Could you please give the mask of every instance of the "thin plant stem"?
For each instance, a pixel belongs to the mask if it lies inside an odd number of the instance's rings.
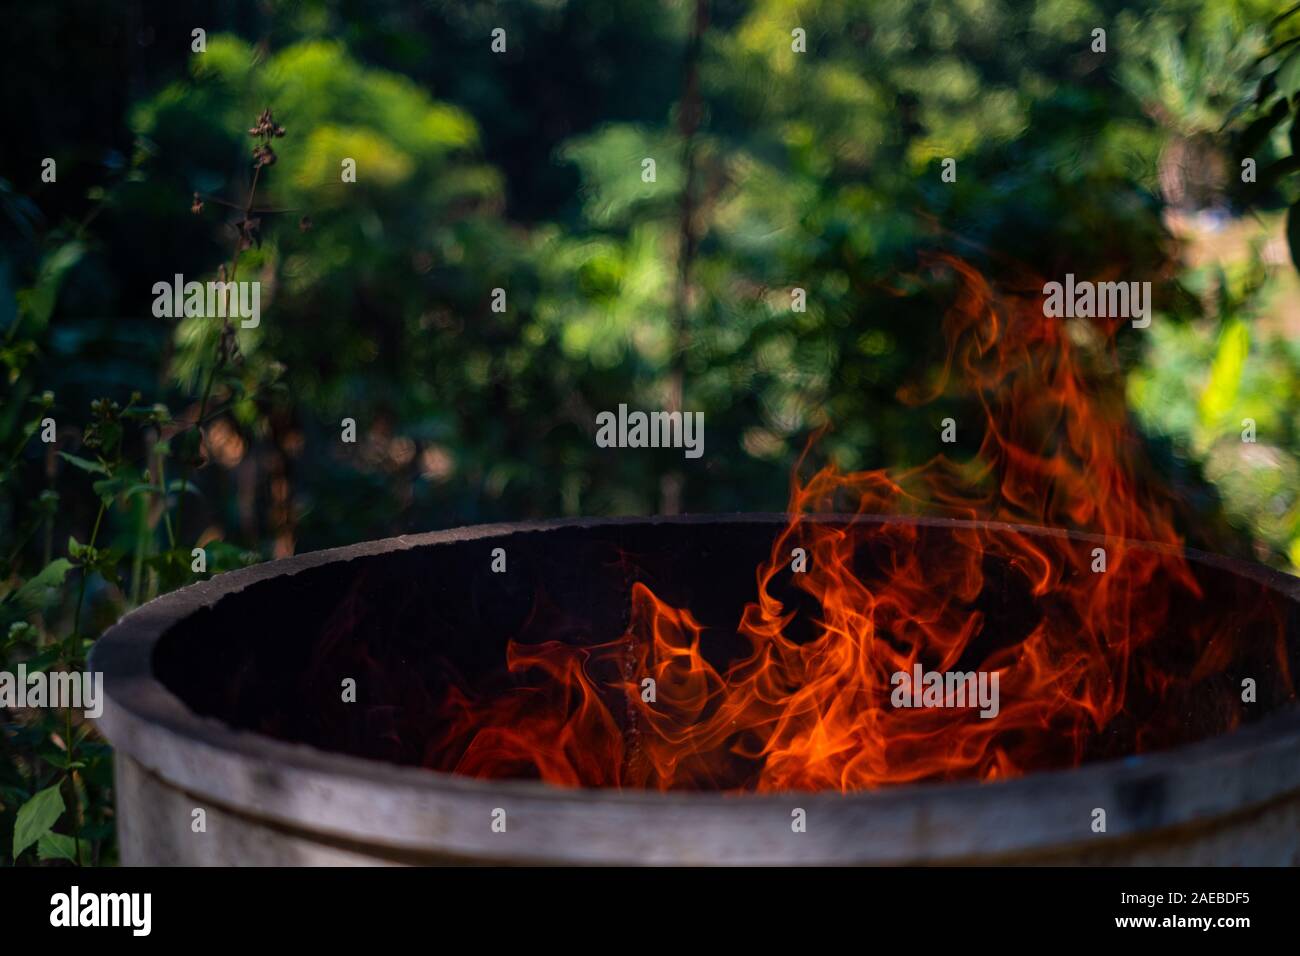
[[[81,845],[79,832],[81,824],[80,800],[75,781],[75,772],[72,767],[75,747],[73,738],[72,717],[72,711],[70,705],[65,711],[65,750],[67,765],[65,769],[65,779],[69,785],[73,835],[74,843],[74,861],[76,866],[81,867]]]
[[[132,566],[132,575],[130,599],[131,606],[138,606],[140,593],[144,554],[146,544],[148,525],[147,517],[148,507],[147,499],[142,498],[136,501],[136,536]]]
[[[224,357],[219,354],[209,370],[201,399],[197,423],[199,439],[199,455],[203,455],[205,444],[205,435],[203,427],[206,417],[208,404],[217,373],[224,364]],[[181,520],[185,490],[188,483],[189,473],[188,463],[183,463],[180,491],[177,498],[176,519],[176,534],[183,534]],[[230,270],[226,280],[230,284],[235,281],[245,235],[241,229],[232,257]],[[246,220],[253,208],[262,167],[259,165],[254,168],[254,174],[243,213]]]
[[[176,543],[175,533],[169,510],[167,506],[166,476],[165,471],[165,457],[160,454],[158,464],[159,489],[163,506],[162,514],[165,530],[168,536],[169,548],[174,550]]]
[[[88,575],[83,567],[78,593],[78,597],[74,616],[72,637],[77,640],[80,636],[80,620],[84,599]],[[105,502],[101,499],[100,505],[87,547],[93,550],[98,535],[106,508]]]
[[[72,712],[70,707],[65,710],[65,755],[66,763],[64,779],[68,781],[71,799],[75,862],[77,866],[81,866],[79,796],[77,792],[72,765],[75,758],[75,746],[72,734]],[[83,567],[78,589],[78,595],[69,645],[62,650],[69,668],[75,667],[79,653],[81,612],[83,608],[88,572]],[[91,551],[95,547],[106,509],[105,503],[102,499],[87,546]]]

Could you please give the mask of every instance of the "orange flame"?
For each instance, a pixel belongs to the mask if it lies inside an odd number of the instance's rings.
[[[982,404],[987,428],[978,455],[967,465],[940,458],[912,471],[841,473],[829,466],[791,488],[790,520],[757,573],[757,594],[737,625],[747,650],[719,669],[702,652],[703,627],[688,610],[668,606],[641,582],[632,585],[630,627],[619,641],[586,647],[559,642],[509,646],[507,664],[518,684],[486,698],[453,689],[429,763],[442,769],[483,777],[533,776],[558,785],[664,789],[855,790],[918,780],[1010,777],[1032,769],[1079,764],[1090,752],[1129,751],[1176,737],[1177,703],[1227,667],[1235,652],[1222,620],[1208,614],[1174,635],[1167,628],[1172,608],[1202,599],[1202,588],[1183,556],[1170,494],[1138,480],[1138,441],[1128,423],[1113,340],[1118,322],[1072,323],[1046,317],[1036,295],[999,297],[969,264],[945,257],[962,290],[944,323],[948,348],[942,376],[927,395],[903,395],[910,403],[933,399],[956,377]],[[898,707],[890,695],[918,664],[925,671],[998,674],[1001,710],[990,720],[971,707]],[[1023,633],[997,633],[985,603],[994,566],[1005,568],[1024,585]],[[946,543],[936,560],[933,523],[881,519],[916,513],[1090,532],[1096,539],[960,521],[938,524]],[[1289,686],[1281,620],[1265,608],[1230,610],[1251,619]],[[817,611],[796,628],[800,612],[776,594],[801,590]],[[1239,710],[1218,695],[1217,730],[1235,727]],[[793,549],[806,551],[807,572],[791,573]],[[1106,572],[1094,569],[1097,547],[1105,548]],[[833,512],[854,514],[848,522],[816,519]],[[646,677],[654,679],[654,700],[642,696]],[[1132,706],[1134,694],[1166,706]]]

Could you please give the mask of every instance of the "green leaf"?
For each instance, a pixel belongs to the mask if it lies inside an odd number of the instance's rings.
[[[1277,89],[1284,97],[1288,99],[1300,91],[1300,46],[1291,52],[1278,70],[1276,76]]]
[[[1284,99],[1279,101],[1265,114],[1252,121],[1241,134],[1239,145],[1239,153],[1248,156],[1254,153],[1268,138],[1274,128],[1280,124],[1289,114],[1289,103]]]
[[[1250,344],[1249,330],[1242,321],[1235,319],[1228,322],[1222,330],[1211,370],[1209,382],[1200,399],[1199,410],[1202,425],[1213,429],[1232,409],[1235,403]]]
[[[91,461],[87,459],[64,452],[59,452],[60,456],[77,468],[92,473],[100,474],[108,476],[109,472],[106,466],[98,462]]]
[[[179,479],[175,479],[167,483],[167,488],[170,493],[187,492],[201,497],[201,492],[197,485],[190,482]]]
[[[41,752],[41,759],[55,767],[66,772],[70,770],[81,769],[85,766],[85,762],[78,760],[69,760],[67,754],[62,751]]]
[[[14,644],[22,643],[33,644],[39,635],[37,631],[28,621],[14,621],[10,626],[6,636],[0,640],[0,649],[4,649]]]
[[[157,485],[147,482],[138,482],[129,486],[125,491],[125,497],[129,500],[140,494],[160,494],[160,489]]]
[[[18,809],[15,823],[12,854],[15,859],[26,849],[38,840],[52,828],[64,811],[65,805],[57,784],[38,792]]]
[[[20,588],[15,595],[16,600],[25,607],[32,608],[44,607],[50,600],[49,590],[61,587],[68,572],[73,566],[71,561],[65,558],[60,558],[52,561]]]
[[[111,503],[114,498],[126,487],[127,479],[120,477],[102,479],[94,482],[92,486],[93,491],[107,504]]]
[[[1274,29],[1280,24],[1293,15],[1300,11],[1300,3],[1297,3],[1276,16],[1267,24],[1270,31]]]
[[[86,249],[82,243],[73,241],[62,246],[42,261],[36,283],[30,288],[21,290],[16,294],[21,312],[29,318],[28,334],[35,334],[46,327],[56,304],[60,288],[66,275],[81,259]]]
[[[248,566],[258,562],[261,556],[257,552],[244,549],[229,542],[214,540],[204,546],[207,553],[209,571],[215,572],[228,570]]]
[[[76,861],[76,852],[77,844],[71,836],[52,832],[47,832],[41,836],[38,842],[38,855],[40,859],[46,861],[60,859]]]

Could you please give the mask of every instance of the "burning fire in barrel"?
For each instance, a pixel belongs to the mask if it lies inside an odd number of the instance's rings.
[[[799,463],[786,516],[591,522],[477,529],[364,545],[242,571],[167,597],[126,618],[95,650],[112,705],[104,720],[121,753],[122,792],[183,810],[189,794],[207,795],[238,846],[291,845],[296,858],[396,862],[432,858],[678,862],[903,862],[982,859],[1223,860],[1227,845],[1294,862],[1300,850],[1300,739],[1293,705],[1300,595],[1295,578],[1186,549],[1178,496],[1152,478],[1126,413],[1114,321],[1049,318],[1032,292],[998,295],[964,262],[943,259],[961,291],[946,318],[944,374],[901,398],[919,406],[951,391],[974,397],[983,411],[977,455],[903,470],[847,472]],[[124,855],[193,857],[193,842],[138,804],[123,809]],[[341,809],[366,798],[386,809],[364,820],[342,818]],[[1267,804],[1273,816],[1256,816],[1253,842],[1239,831],[1242,810]],[[201,767],[197,747],[229,775]]]

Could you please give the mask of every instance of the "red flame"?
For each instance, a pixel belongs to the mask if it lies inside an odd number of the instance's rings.
[[[983,405],[985,434],[977,456],[967,464],[939,458],[913,471],[841,473],[828,466],[792,488],[788,524],[757,573],[757,595],[737,625],[746,650],[719,669],[702,652],[703,627],[688,610],[668,606],[641,582],[632,587],[630,625],[620,641],[586,647],[560,642],[510,645],[507,663],[516,684],[490,696],[452,690],[428,762],[437,768],[480,777],[533,776],[558,785],[664,789],[853,790],[930,779],[1009,777],[1043,767],[1076,765],[1113,735],[1129,751],[1175,737],[1180,703],[1226,669],[1237,651],[1221,620],[1209,614],[1171,636],[1167,625],[1174,606],[1200,601],[1202,588],[1183,556],[1170,494],[1139,478],[1139,446],[1128,422],[1114,341],[1119,322],[1071,322],[1045,317],[1037,295],[997,297],[985,280],[965,262],[944,258],[962,290],[944,323],[948,349],[942,376],[927,395],[904,395],[911,403],[932,399],[956,380]],[[1001,707],[990,720],[971,707],[898,707],[890,695],[918,664],[925,671],[998,674]],[[1039,614],[1025,617],[1024,634],[996,634],[980,598],[990,589],[990,562],[1018,577]],[[884,520],[825,522],[812,516],[846,512],[863,516],[929,514],[1090,532],[1093,539],[960,522],[944,526],[942,560],[935,560],[933,524]],[[1233,608],[1239,619],[1250,616],[1289,689],[1281,620],[1264,609]],[[1211,709],[1220,731],[1236,726],[1240,708],[1220,692]],[[794,587],[817,607],[797,634],[798,610],[775,595]],[[795,548],[806,551],[807,571],[790,573]],[[1136,696],[1153,704],[1125,712]],[[647,700],[645,678],[654,678],[654,700]],[[1104,549],[1105,571],[1097,571],[1098,548]]]

